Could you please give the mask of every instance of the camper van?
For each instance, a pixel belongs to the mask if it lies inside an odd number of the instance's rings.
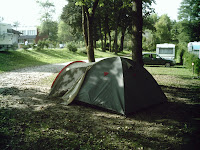
[[[156,54],[157,54],[163,58],[171,60],[174,60],[175,58],[175,45],[173,44],[163,43],[165,44],[157,44],[156,47]]]
[[[0,51],[11,48],[11,47],[15,45],[17,46],[19,36],[21,33],[19,31],[13,30],[11,25],[9,24],[4,23],[0,23]]]
[[[200,58],[200,42],[194,41],[196,42],[189,42],[188,45],[188,51],[196,55]]]

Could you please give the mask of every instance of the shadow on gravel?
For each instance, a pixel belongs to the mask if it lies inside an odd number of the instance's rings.
[[[149,149],[162,150],[174,149],[178,150],[187,149],[191,149],[195,150],[200,138],[200,117],[199,95],[195,92],[199,92],[199,90],[195,88],[179,88],[168,86],[161,86],[162,89],[168,97],[169,102],[136,113],[130,116],[126,117],[95,108],[86,106],[82,106],[79,104],[74,104],[67,106],[62,104],[61,99],[48,99],[48,91],[44,91],[43,89],[31,88],[18,88],[14,87],[8,88],[0,88],[0,98],[1,102],[0,113],[0,138],[2,139],[0,142],[0,149]]]
[[[3,96],[8,95],[18,95],[18,94],[20,90],[18,88],[14,87],[3,87],[5,88],[0,88],[0,94],[5,95]]]

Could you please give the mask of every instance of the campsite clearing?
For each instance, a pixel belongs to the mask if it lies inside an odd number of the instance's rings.
[[[63,105],[60,99],[49,99],[48,96],[51,84],[60,68],[64,65],[51,65],[44,67],[36,67],[0,74],[0,139],[0,149],[146,149],[161,149],[165,150],[172,149],[197,149],[200,137],[200,79],[192,79],[192,73],[184,68],[166,68],[171,70],[167,72],[164,67],[146,67],[149,72],[153,74],[153,76],[157,81],[168,98],[168,102],[136,113],[128,117],[121,116],[107,111],[91,107],[79,105],[80,104]],[[182,75],[179,70],[187,73]]]

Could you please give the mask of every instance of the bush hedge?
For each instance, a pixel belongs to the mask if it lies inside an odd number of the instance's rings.
[[[185,52],[184,55],[184,65],[188,68],[193,69],[192,63],[194,63],[194,73],[197,73],[195,74],[200,75],[200,58],[199,60],[198,56],[188,52]]]
[[[71,42],[72,43],[68,43],[67,46],[68,50],[74,52],[78,51],[77,50],[77,45],[76,47],[75,43]]]

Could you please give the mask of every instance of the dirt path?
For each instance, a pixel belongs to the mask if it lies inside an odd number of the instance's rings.
[[[57,73],[64,67],[71,62],[65,62],[67,63],[52,64],[40,66],[24,68],[24,69],[15,70],[13,71],[0,74],[0,88],[5,87],[19,87],[24,86],[31,85],[35,86],[36,85],[38,81],[52,75],[53,74]],[[103,59],[104,58],[97,58],[96,61],[99,61]],[[88,62],[87,60],[83,60],[83,61]]]
[[[33,85],[34,86],[38,81],[55,73],[59,72],[62,68],[68,64],[69,63],[63,63],[61,64],[53,64],[41,66],[33,67],[26,68],[13,71],[0,74],[0,88],[5,87],[18,87],[22,86]]]

